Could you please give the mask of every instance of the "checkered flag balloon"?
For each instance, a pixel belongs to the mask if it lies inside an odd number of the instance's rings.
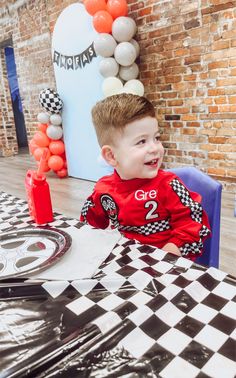
[[[63,103],[59,96],[54,90],[48,88],[43,90],[42,90],[39,95],[39,101],[42,107],[50,113],[52,114],[59,113],[61,112],[63,105]]]

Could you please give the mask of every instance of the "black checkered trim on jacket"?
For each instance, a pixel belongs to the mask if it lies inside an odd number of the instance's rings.
[[[191,213],[190,215],[193,220],[199,223],[202,223],[202,215],[203,211],[202,207],[199,203],[194,201],[190,196],[188,191],[185,187],[178,179],[173,179],[170,184],[172,187],[174,191],[178,196],[179,197],[182,204],[190,209]]]
[[[81,211],[81,215],[85,218],[86,218],[89,208],[94,206],[94,203],[90,200],[86,200]]]
[[[141,234],[148,236],[148,235],[153,234],[171,229],[170,228],[169,220],[160,220],[162,221],[157,221],[152,223],[148,223],[144,225],[140,226],[121,226],[123,225],[118,226],[118,230],[122,232],[133,232]]]
[[[174,179],[170,184],[175,192],[178,196],[182,204],[190,209],[190,215],[193,220],[199,223],[202,223],[203,210],[202,205],[196,202],[190,197],[189,193],[185,187],[178,179]],[[199,232],[199,242],[186,243],[179,248],[182,256],[188,256],[189,254],[198,255],[202,253],[203,244],[201,239],[209,234],[210,234],[210,230],[203,224]]]

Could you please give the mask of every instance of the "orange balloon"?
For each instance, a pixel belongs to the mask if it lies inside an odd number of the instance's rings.
[[[67,168],[67,162],[68,161],[64,160],[64,168]]]
[[[45,149],[47,150],[46,160],[48,160],[51,155],[51,154],[48,148],[46,147],[40,147],[36,148],[33,154],[36,161],[39,161],[41,158]]]
[[[49,145],[49,148],[52,154],[56,155],[60,155],[64,153],[65,149],[65,146],[63,141],[59,140],[52,140]]]
[[[49,168],[53,170],[54,171],[58,171],[62,169],[64,164],[64,162],[62,158],[63,157],[61,157],[57,155],[52,155],[48,160],[48,164]]]
[[[37,131],[39,132],[36,132],[33,138],[36,143],[39,147],[45,147],[49,146],[50,140],[46,134],[41,131]]]
[[[107,11],[99,11],[97,12],[96,12],[93,18],[93,25],[96,31],[100,33],[111,33],[112,29],[113,18],[112,17]]]
[[[96,12],[103,10],[106,10],[106,4],[105,0],[85,0],[84,3],[84,5],[88,13],[93,16]]]
[[[107,5],[107,10],[113,18],[114,19],[115,19],[121,16],[126,16],[128,12],[128,8],[126,0],[108,0]]]
[[[62,178],[67,177],[68,173],[67,169],[63,168],[62,169],[57,171],[56,173],[58,177]]]
[[[38,125],[38,129],[44,133],[46,133],[46,130],[48,126],[47,124],[39,123]]]
[[[34,152],[38,147],[38,146],[33,138],[29,143],[29,150],[32,155],[34,154]]]

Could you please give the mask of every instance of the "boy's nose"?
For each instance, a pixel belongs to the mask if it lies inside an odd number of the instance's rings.
[[[157,143],[153,142],[150,142],[149,147],[149,152],[156,152],[158,148]]]

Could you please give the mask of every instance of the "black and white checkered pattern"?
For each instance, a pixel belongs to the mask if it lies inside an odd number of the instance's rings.
[[[195,378],[205,377],[220,378],[224,377],[233,378],[236,374],[235,354],[236,346],[236,332],[235,328],[236,312],[236,279],[217,269],[200,267],[187,259],[166,253],[151,246],[141,244],[132,240],[122,237],[109,256],[103,263],[92,278],[70,281],[49,281],[34,283],[33,290],[41,294],[37,297],[31,295],[32,285],[31,280],[25,281],[22,287],[25,301],[21,301],[21,306],[29,306],[31,300],[33,309],[42,296],[45,300],[40,306],[45,309],[45,317],[49,316],[48,308],[63,314],[64,323],[60,339],[65,346],[57,351],[57,362],[49,363],[41,368],[45,376],[73,367],[75,371],[66,370],[68,376],[73,376],[73,371],[79,377],[86,370],[96,376],[139,376]],[[21,227],[21,219],[28,223],[25,202],[3,193],[0,197],[0,225],[4,227]],[[54,227],[78,227],[79,221],[62,217],[58,214],[55,218]],[[19,293],[19,284],[11,286],[10,294],[14,299]],[[34,335],[34,331],[29,320],[29,346]],[[70,349],[73,345],[72,340],[80,346],[76,349]],[[70,337],[63,336],[68,328],[71,332]],[[22,355],[23,366],[27,366],[27,359]],[[42,349],[40,357],[44,358],[46,351]],[[23,341],[27,343],[27,331]],[[8,358],[12,355],[9,349]],[[39,357],[36,353],[34,359]],[[66,358],[64,350],[67,350]]]
[[[202,253],[203,243],[201,242],[194,242],[192,243],[187,243],[182,246],[179,248],[182,256],[188,256],[189,254],[200,255]]]
[[[94,203],[90,200],[86,200],[83,206],[81,211],[81,215],[85,218],[86,218],[89,208],[94,206]]]
[[[164,231],[170,229],[170,225],[168,220],[160,220],[162,221],[151,222],[153,223],[148,223],[144,225],[140,226],[124,226],[120,225],[118,226],[118,230],[122,232],[128,231],[129,232],[133,232],[141,234],[148,236],[148,235],[153,234]]]
[[[189,193],[185,187],[178,179],[173,179],[170,184],[175,192],[179,197],[182,204],[190,209],[190,215],[193,220],[199,223],[202,223],[203,210],[202,206],[191,198]],[[186,256],[190,254],[200,255],[203,247],[202,238],[210,234],[210,230],[203,224],[199,234],[200,238],[200,242],[187,243],[180,247],[181,255]]]
[[[63,107],[63,103],[59,96],[54,90],[48,88],[43,90],[42,90],[39,95],[39,101],[42,107],[47,111],[52,114],[57,114],[61,112]]]
[[[203,222],[202,221],[202,214],[203,210],[201,204],[197,203],[198,202],[193,201],[185,187],[178,179],[173,179],[170,184],[172,187],[174,191],[178,196],[180,199],[181,203],[185,206],[190,208],[191,212],[191,218],[195,221],[199,223]]]
[[[210,231],[205,225],[202,225],[202,227],[199,233],[199,234],[201,237],[205,237],[205,236],[209,235]]]
[[[105,362],[109,363],[110,368],[116,377],[116,370],[124,361],[121,356],[125,353],[127,361],[132,361],[134,370],[124,370],[127,374],[136,372],[136,366],[143,365],[143,376],[148,376],[148,372],[152,372],[153,376],[168,377],[181,377],[192,378],[200,376],[217,377],[227,376],[233,378],[236,372],[233,348],[235,348],[235,313],[236,307],[235,300],[236,290],[227,274],[214,268],[205,269],[196,265],[192,262],[181,257],[169,255],[160,250],[134,242],[123,238],[112,252],[112,260],[110,256],[94,277],[86,282],[74,281],[67,285],[72,285],[78,292],[78,296],[65,306],[82,320],[87,316],[92,325],[97,326],[101,333],[93,350],[98,359],[96,367],[98,377],[100,371],[104,371]],[[101,351],[102,341],[107,339],[109,332],[113,336],[116,329],[116,337],[117,341],[113,349]],[[52,282],[43,285],[45,289],[55,297],[55,290]],[[106,358],[111,354],[119,356],[118,360]],[[100,295],[95,295],[96,290]]]

